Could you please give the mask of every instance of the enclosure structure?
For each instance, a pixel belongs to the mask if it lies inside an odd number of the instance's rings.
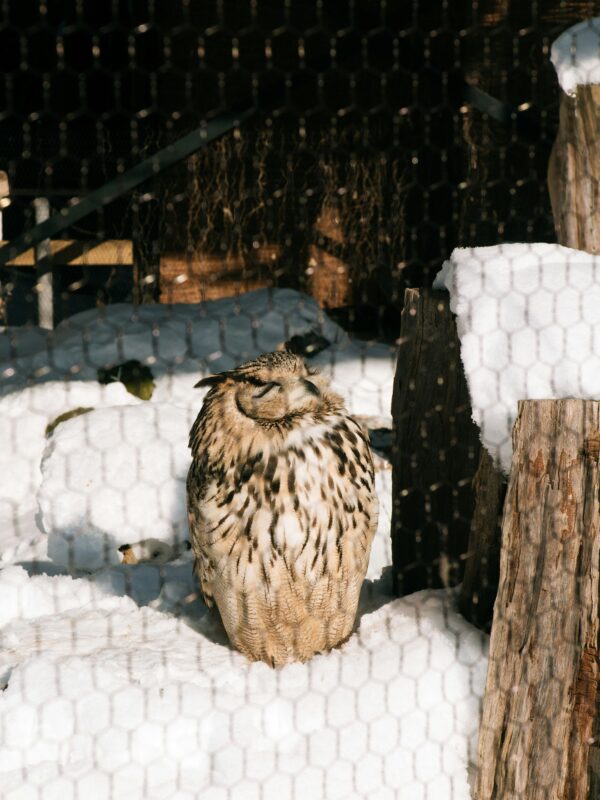
[[[466,515],[472,526],[459,607],[476,624],[491,626],[490,658],[479,740],[478,776],[474,789],[475,797],[596,797],[598,790],[597,728],[598,708],[598,563],[597,404],[597,351],[586,291],[598,299],[598,277],[596,261],[583,253],[598,254],[594,145],[597,137],[595,46],[598,20],[576,24],[552,45],[552,58],[561,82],[560,121],[548,165],[548,186],[558,242],[572,249],[561,250],[566,269],[554,271],[551,254],[543,245],[478,248],[453,256],[454,263],[441,281],[451,290],[461,337],[462,360],[468,372],[474,418],[479,422],[483,443]],[[443,533],[460,518],[456,509],[431,502],[440,485],[426,478],[423,505],[416,538],[403,542],[404,505],[414,485],[403,462],[402,443],[423,433],[428,413],[415,399],[435,383],[448,394],[435,407],[436,448],[422,447],[422,458],[453,459],[470,440],[455,434],[456,419],[466,411],[455,377],[455,333],[453,326],[418,324],[406,317],[400,346],[425,362],[420,371],[399,355],[396,382],[401,388],[395,404],[398,461],[394,497],[397,573],[417,572],[423,585],[438,578],[451,548]],[[530,400],[519,406],[513,437],[514,460],[506,462],[508,436],[498,437],[499,419],[516,389],[517,397],[587,397],[591,400]],[[414,319],[434,319],[443,306],[424,293]],[[484,158],[481,137],[471,141],[480,150],[478,170],[495,169],[503,147]],[[457,499],[469,464],[463,451],[453,494]],[[579,287],[576,262],[588,258],[589,275]],[[443,547],[427,547],[427,535],[432,528]],[[504,476],[511,470],[507,496]],[[480,303],[479,314],[468,307]],[[572,370],[565,363],[574,358]]]
[[[594,796],[596,788],[597,570],[596,404],[586,370],[594,349],[594,282],[533,284],[549,302],[524,363],[512,363],[506,354],[532,332],[504,310],[506,262],[529,264],[521,250],[474,255],[475,268],[501,281],[473,294],[471,314],[457,285],[465,265],[455,248],[528,242],[545,273],[589,275],[592,265],[539,249],[551,241],[595,254],[595,87],[583,87],[574,99],[560,93],[548,48],[562,30],[599,10],[586,3],[448,2],[177,2],[165,3],[20,3],[1,10],[0,209],[5,246],[0,249],[0,467],[0,640],[0,773],[7,796],[162,797],[377,797],[428,798]],[[188,432],[204,397],[194,383],[266,351],[289,348],[326,373],[372,441],[380,516],[353,636],[340,649],[275,673],[231,650],[219,620],[200,600],[186,544],[185,480]],[[563,380],[551,350],[570,358],[582,342],[580,400],[527,401],[520,409],[510,481],[498,463],[512,454],[507,398],[531,396],[524,379]],[[430,286],[447,258],[455,270],[457,292]],[[487,385],[471,366],[480,351]],[[489,385],[489,410],[479,399]]]

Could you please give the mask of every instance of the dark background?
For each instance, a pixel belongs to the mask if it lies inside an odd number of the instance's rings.
[[[0,168],[8,171],[13,202],[4,214],[4,239],[15,237],[33,223],[31,200],[45,195],[56,210],[74,196],[83,195],[214,116],[251,107],[257,112],[243,127],[241,145],[231,136],[216,160],[210,147],[195,166],[211,191],[200,186],[194,235],[210,252],[249,251],[255,239],[282,247],[274,283],[305,288],[304,267],[323,199],[334,192],[342,207],[342,239],[337,254],[352,267],[353,285],[347,324],[366,333],[393,339],[405,287],[428,285],[454,246],[554,239],[546,182],[547,161],[557,125],[557,83],[547,50],[553,37],[574,20],[595,11],[592,3],[445,2],[398,0],[221,0],[82,0],[4,2],[0,16]],[[190,171],[183,164],[146,189],[163,209],[160,225],[142,212],[135,196],[125,196],[64,234],[65,238],[129,238],[141,229],[147,237],[160,239],[160,250],[189,251]],[[132,283],[97,274],[87,302],[131,298]],[[469,96],[468,85],[479,87],[503,103],[504,121],[491,119]],[[231,204],[213,191],[226,174]],[[268,154],[259,160],[254,143],[268,136]]]

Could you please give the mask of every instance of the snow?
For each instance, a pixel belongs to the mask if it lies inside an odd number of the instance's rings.
[[[189,459],[186,436],[204,394],[191,388],[201,375],[231,366],[314,326],[333,344],[313,360],[329,372],[351,409],[381,428],[388,422],[395,354],[391,348],[351,341],[311,300],[291,291],[251,293],[235,301],[218,301],[197,306],[132,308],[119,306],[79,315],[50,335],[32,331],[10,332],[12,352],[0,366],[2,379],[0,443],[4,467],[0,490],[5,501],[0,525],[0,798],[12,800],[84,797],[88,800],[197,800],[401,798],[405,800],[467,800],[487,661],[487,638],[457,615],[454,591],[428,591],[395,600],[391,584],[391,471],[385,457],[377,456],[376,487],[382,508],[353,636],[338,650],[278,670],[249,662],[229,646],[217,612],[207,610],[197,593],[190,552],[178,546],[185,531],[184,479]],[[98,385],[95,369],[132,358],[151,363],[157,387],[151,401],[139,401],[118,384]],[[152,542],[161,544],[160,560],[122,564],[118,545],[133,544],[137,558],[154,549]],[[45,424],[76,405],[94,409],[63,422],[46,439]]]
[[[561,88],[567,94],[574,96],[579,85],[600,84],[600,16],[581,21],[561,33],[559,37],[553,42],[551,49],[551,59],[556,71]]]
[[[558,245],[541,243],[537,244],[513,244],[455,250],[436,279],[435,287],[448,289],[461,343],[461,354],[470,392],[474,420],[480,428],[482,443],[507,474],[510,470],[512,451],[512,430],[518,411],[518,401],[526,399],[560,399],[570,397],[593,399],[600,397],[600,257]]]
[[[97,370],[134,359],[148,365],[156,378],[152,403],[170,403],[197,414],[204,394],[192,387],[202,376],[230,368],[261,353],[273,350],[294,335],[316,330],[332,344],[310,362],[331,375],[333,387],[345,397],[348,409],[353,413],[389,415],[395,363],[395,349],[383,344],[351,341],[343,329],[331,321],[313,299],[289,289],[264,290],[202,304],[130,306],[123,303],[83,312],[61,322],[53,332],[24,328],[0,329],[0,462],[0,521],[15,527],[19,515],[35,507],[35,495],[41,480],[39,466],[46,443],[45,426],[59,415],[78,407],[100,408],[141,402],[117,382],[104,386],[97,382]]]
[[[358,631],[342,649],[317,657],[307,665],[291,665],[275,672],[263,664],[251,664],[228,648],[215,618],[196,601],[183,616],[137,604],[132,598],[103,595],[103,585],[69,577],[29,576],[18,566],[0,572],[0,589],[6,622],[1,631],[3,650],[0,671],[9,682],[0,700],[4,744],[0,754],[3,797],[23,797],[24,780],[28,789],[40,784],[53,797],[65,783],[86,798],[243,798],[257,796],[279,798],[357,798],[362,797],[469,798],[466,764],[476,731],[479,701],[485,673],[482,636],[456,615],[448,592],[426,592],[395,601],[373,584],[368,584]]]
[[[190,460],[188,437],[194,416],[187,410],[159,403],[99,409],[66,421],[59,426],[50,438],[42,462],[42,482],[38,494],[38,524],[48,535],[48,557],[59,566],[90,571],[107,564],[121,563],[118,546],[137,543],[151,536],[152,540],[172,545],[187,538],[185,482]],[[390,563],[389,536],[390,512],[382,514],[382,533],[373,548],[378,552],[383,542],[388,544],[386,552],[373,560],[377,570]],[[389,503],[386,491],[381,486],[382,504],[386,510]],[[378,481],[382,481],[384,473],[378,473]]]
[[[56,379],[30,385],[1,386],[0,395],[0,472],[3,476],[0,486],[0,521],[4,517],[11,518],[16,513],[35,506],[35,493],[40,481],[40,460],[46,443],[45,432],[46,425],[61,414],[78,407],[113,406],[137,402],[136,398],[129,394],[121,383],[113,383],[103,387],[98,383]]]
[[[93,570],[107,563],[120,563],[118,546],[137,542],[150,536],[159,540],[178,541],[187,539],[187,521],[185,497],[185,482],[190,460],[187,440],[194,416],[187,410],[161,403],[143,404],[99,409],[63,422],[51,436],[42,461],[42,482],[38,495],[41,527],[48,535],[48,555],[56,564]]]
[[[5,798],[21,798],[39,784],[49,798],[74,789],[90,800],[129,798],[244,798],[256,796],[279,798],[331,798],[396,797],[456,800],[469,799],[468,764],[473,757],[486,665],[486,638],[457,615],[452,591],[429,591],[396,601],[391,594],[390,554],[391,470],[380,469],[376,476],[381,518],[360,603],[358,630],[340,650],[274,672],[263,664],[252,664],[230,649],[216,612],[209,612],[196,596],[190,556],[166,564],[108,565],[87,575],[56,574],[48,562],[48,574],[31,574],[31,564],[8,563],[0,573],[0,684],[8,684],[0,696],[0,780]],[[141,416],[148,406],[103,410],[64,423],[66,442],[87,418],[89,431],[102,429],[109,411]],[[172,418],[162,416],[158,427],[163,431]]]

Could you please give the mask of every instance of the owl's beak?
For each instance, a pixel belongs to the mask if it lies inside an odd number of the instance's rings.
[[[127,564],[137,564],[138,560],[131,545],[126,544],[119,547],[118,549],[122,554],[122,563]]]

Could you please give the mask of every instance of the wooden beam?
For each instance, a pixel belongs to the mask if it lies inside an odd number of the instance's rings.
[[[51,240],[51,266],[131,266],[133,262],[133,248],[130,240],[108,240],[100,242],[80,240]],[[12,260],[8,262],[6,266],[13,267],[34,267],[36,263],[34,248],[30,248]],[[10,244],[6,241],[0,241],[0,247]]]
[[[514,454],[503,518],[499,593],[495,605],[487,680],[479,741],[479,768],[476,796],[478,800],[585,800],[589,797],[590,747],[593,735],[598,676],[600,518],[600,401],[568,400],[521,401],[513,435]]]
[[[237,128],[255,114],[255,108],[232,114],[224,114],[214,118],[153,154],[103,185],[80,198],[74,203],[56,213],[43,223],[23,233],[7,243],[7,247],[0,248],[0,266],[4,265],[32,246],[48,239],[52,239],[67,230],[84,217],[105,207],[117,199],[156,177],[165,170],[181,162],[216,139]]]

